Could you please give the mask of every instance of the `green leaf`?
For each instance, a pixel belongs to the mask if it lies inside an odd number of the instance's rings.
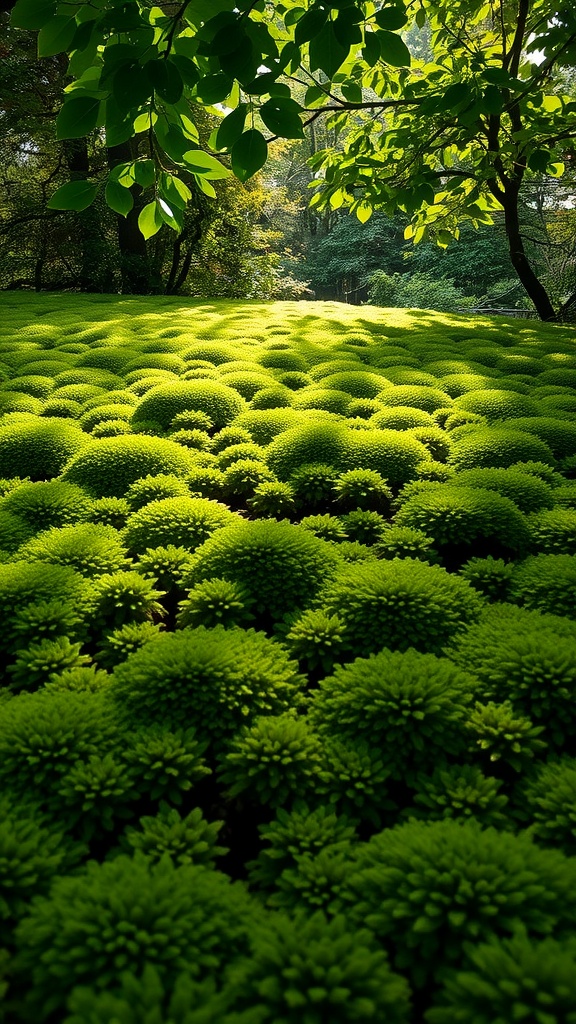
[[[341,84],[341,90],[342,94],[347,101],[353,103],[362,103],[363,95],[361,87],[355,83],[351,82]]]
[[[50,209],[74,211],[80,212],[86,209],[91,205],[95,198],[98,190],[98,186],[84,180],[77,180],[69,182],[57,189],[48,202],[47,205]]]
[[[488,85],[483,94],[483,106],[486,112],[493,115],[498,115],[503,111],[504,101],[501,91],[495,85]]]
[[[232,80],[226,75],[222,74],[215,74],[204,77],[199,83],[196,88],[196,94],[205,104],[210,105],[221,102],[227,98],[232,90],[233,84]]]
[[[194,2],[188,4],[184,16],[188,22],[194,25],[198,25],[213,18],[216,14],[226,11],[232,11],[236,5],[235,0],[194,0]]]
[[[244,129],[248,108],[247,104],[241,103],[224,118],[217,131],[215,140],[216,144],[215,149],[222,150],[230,149],[241,135]]]
[[[197,85],[200,76],[197,68],[193,61],[187,57],[177,54],[172,54],[169,61],[176,67],[184,84],[193,87]]]
[[[56,119],[56,135],[59,140],[83,137],[93,131],[98,122],[100,100],[97,98],[81,96],[83,97],[73,97],[65,101]]]
[[[137,107],[148,101],[152,93],[152,85],[144,68],[139,64],[124,64],[115,72],[112,82],[112,93],[119,107],[123,110],[128,111]]]
[[[182,210],[171,206],[161,195],[157,200],[157,210],[162,220],[166,224],[178,233],[182,230],[183,224],[183,215]]]
[[[328,18],[328,11],[323,8],[312,8],[306,12],[306,14],[298,20],[294,33],[294,41],[297,46],[301,46],[303,43],[311,41],[323,28]]]
[[[133,165],[133,173],[135,181],[143,188],[151,187],[154,183],[155,179],[155,165],[152,159],[136,160]]]
[[[15,27],[34,31],[40,29],[46,24],[56,15],[57,5],[55,0],[17,0],[12,12],[10,20],[11,25]]]
[[[174,63],[167,59],[161,58],[149,61],[146,65],[148,76],[156,94],[168,104],[176,104],[183,94],[183,82],[178,69]]]
[[[144,206],[138,217],[138,225],[141,232],[146,240],[156,234],[162,226],[163,222],[156,200]]]
[[[396,6],[389,6],[382,9],[375,14],[375,21],[379,28],[387,30],[397,30],[403,27],[406,23],[408,19],[404,9]]]
[[[442,108],[447,109],[452,111],[457,110],[470,101],[472,97],[472,92],[469,85],[463,82],[456,82],[448,88],[444,94],[442,101]]]
[[[284,17],[284,23],[286,28],[290,28],[290,27],[298,22],[306,13],[306,9],[302,7],[295,7],[288,11]]]
[[[237,79],[241,82],[250,82],[255,77],[262,58],[252,41],[245,35],[241,45],[229,53],[220,56],[219,61],[223,73],[233,79]]]
[[[380,42],[376,33],[365,31],[364,42],[364,46],[362,51],[364,59],[369,66],[373,67],[380,58],[381,54]]]
[[[528,167],[535,172],[545,172],[550,158],[550,152],[541,149],[537,149],[531,154],[528,160]]]
[[[204,194],[211,198],[217,198],[217,194],[215,189],[211,182],[204,177],[200,175],[199,176],[195,176],[195,180],[198,187]]]
[[[451,232],[445,229],[440,229],[437,233],[436,237],[437,245],[442,248],[447,248],[448,246],[453,240],[453,236]]]
[[[268,153],[267,143],[261,132],[256,129],[251,129],[241,135],[234,145],[231,152],[232,166],[234,173],[240,181],[245,182],[264,166]]]
[[[122,186],[117,182],[113,180],[109,180],[106,186],[105,193],[105,198],[108,206],[115,212],[122,216],[126,217],[133,207],[134,203],[133,197],[130,191]]]
[[[40,30],[37,43],[38,57],[52,56],[68,50],[76,33],[78,26],[73,16],[61,15],[54,15]],[[92,30],[89,24],[87,29]]]
[[[336,36],[333,22],[327,22],[322,29],[312,40],[309,47],[310,71],[322,70],[330,80],[348,57],[349,47],[343,46]]]
[[[230,170],[223,165],[219,160],[199,149],[185,151],[181,160],[186,164],[187,169],[193,173],[205,176],[210,179],[214,180],[227,178],[231,176]]]
[[[379,40],[381,56],[384,61],[394,67],[409,67],[411,62],[411,56],[408,48],[401,37],[392,32],[388,31],[379,30],[376,34]]]
[[[423,28],[426,22],[426,14],[425,10],[422,6],[416,13],[415,17],[415,21],[418,28],[421,29]]]
[[[367,222],[372,215],[373,211],[372,207],[367,201],[361,201],[357,206],[355,210],[356,215],[358,220],[363,224]]]
[[[274,134],[286,139],[297,139],[305,137],[299,114],[302,108],[292,99],[279,97],[270,99],[260,109],[259,113],[266,127]]]

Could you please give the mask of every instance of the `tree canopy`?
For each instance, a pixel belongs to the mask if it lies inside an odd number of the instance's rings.
[[[102,190],[109,205],[122,217],[131,213],[135,184],[149,197],[137,216],[140,230],[147,239],[165,224],[181,232],[191,191],[181,175],[185,172],[208,198],[216,195],[213,182],[233,174],[245,182],[265,165],[271,139],[302,139],[305,129],[324,117],[335,132],[346,128],[345,143],[315,152],[310,161],[314,172],[312,205],[319,210],[348,208],[365,222],[375,209],[409,216],[405,235],[417,242],[433,238],[442,248],[458,237],[463,220],[477,226],[490,223],[496,210],[503,211],[511,263],[542,318],[551,320],[576,306],[576,295],[555,307],[526,253],[519,217],[520,196],[527,180],[544,173],[561,179],[573,159],[572,143],[576,135],[576,100],[571,97],[570,70],[576,62],[576,10],[540,0],[417,0],[377,3],[360,0],[298,0],[196,0],[152,5],[141,0],[91,0],[90,4],[47,0],[17,0],[11,13],[13,26],[38,32],[38,53],[45,58],[68,54],[68,82],[55,125],[58,139],[76,139],[100,130],[109,148],[133,141],[130,158],[116,163],[98,178],[73,180],[57,189],[48,204],[54,209],[85,210]],[[203,147],[189,105],[202,103],[221,122]]]

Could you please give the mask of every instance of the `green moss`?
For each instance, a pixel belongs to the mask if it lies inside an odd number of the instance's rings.
[[[241,396],[232,388],[215,380],[211,381],[191,381],[157,386],[148,391],[136,408],[132,417],[132,424],[136,430],[140,421],[154,420],[159,423],[163,428],[167,428],[177,413],[190,410],[203,412],[208,415],[216,427],[224,427],[245,409],[245,403]]]
[[[524,517],[513,502],[496,492],[474,487],[454,486],[452,481],[437,488],[416,494],[402,505],[395,518],[395,525],[419,529],[432,539],[439,550],[463,547],[473,549],[478,543],[498,551],[503,550],[514,553],[526,551],[530,538],[528,526]]]
[[[194,468],[193,456],[181,446],[169,440],[146,436],[128,435],[89,442],[85,449],[72,458],[64,468],[63,478],[84,488],[97,497],[110,496],[123,497],[130,485],[148,474],[174,474],[183,476]]]
[[[170,545],[184,547],[191,552],[205,541],[216,531],[234,524],[238,517],[223,504],[206,498],[190,497],[171,497],[161,500],[152,501],[129,516],[123,536],[129,550],[142,553],[148,548]]]
[[[0,476],[7,477],[26,476],[34,480],[44,480],[58,475],[66,463],[87,444],[87,437],[76,424],[65,422],[57,418],[34,419],[0,428]]]
[[[40,533],[19,549],[18,558],[23,561],[42,561],[55,565],[69,566],[84,576],[91,577],[121,569],[128,564],[125,551],[120,534],[113,527],[88,523],[80,523],[75,525],[62,527],[53,527]]]

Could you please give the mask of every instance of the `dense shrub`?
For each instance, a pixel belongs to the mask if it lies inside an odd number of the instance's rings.
[[[35,418],[6,426],[0,426],[0,476],[5,477],[25,476],[35,480],[44,480],[58,475],[66,463],[87,444],[86,434],[74,423],[63,422],[58,418]]]
[[[576,555],[562,554],[540,554],[529,558],[517,565],[513,573],[510,592],[512,599],[530,609],[535,609],[570,618],[576,618],[576,605],[574,601],[574,594],[576,590]]]
[[[514,419],[510,424],[513,429],[523,431],[533,435],[550,448],[555,458],[562,459],[576,454],[576,423],[565,420],[558,417],[552,418],[533,416]]]
[[[221,624],[227,627],[244,624],[254,619],[250,609],[253,600],[248,592],[238,583],[233,583],[225,579],[212,578],[198,584],[189,591],[187,599],[179,603],[178,625],[184,628],[188,626],[204,626],[210,628]]]
[[[199,380],[166,384],[157,386],[148,391],[133,412],[131,423],[136,430],[140,422],[152,420],[158,422],[164,429],[168,428],[176,414],[190,410],[203,412],[208,415],[216,428],[224,427],[246,408],[245,402],[236,390],[217,380]]]
[[[128,519],[123,535],[125,542],[130,551],[142,552],[149,548],[172,545],[192,550],[198,547],[216,531],[228,525],[234,524],[237,517],[223,504],[208,499],[195,497],[171,497],[163,500],[152,501],[132,514]]]
[[[576,554],[576,508],[554,508],[535,513],[528,518],[528,525],[530,532],[532,549],[540,552],[554,554]]]
[[[433,540],[422,531],[411,527],[391,525],[385,528],[376,541],[375,550],[379,558],[389,559],[398,558],[407,558],[418,559],[425,562],[432,562],[436,560],[436,554],[433,548]]]
[[[190,727],[197,727],[206,738],[221,745],[242,725],[251,721],[259,714],[277,714],[299,703],[300,679],[293,664],[280,646],[254,630],[229,629],[219,626],[212,629],[201,627],[167,635],[137,651],[114,669],[109,694],[120,711],[130,722],[149,726],[160,720],[166,727],[178,727],[184,719]]]
[[[138,479],[127,488],[126,499],[131,511],[136,511],[153,501],[177,497],[190,497],[189,488],[182,478],[172,474],[160,474],[151,474]]]
[[[510,468],[484,468],[465,470],[456,474],[451,481],[456,486],[476,487],[495,491],[501,495],[513,501],[523,513],[529,513],[552,507],[555,495],[551,487],[534,475],[523,471],[514,466]]]
[[[429,775],[419,774],[415,780],[414,806],[407,809],[403,812],[404,817],[431,821],[449,818],[453,819],[474,820],[483,825],[504,828],[509,827],[509,817],[503,812],[508,803],[508,798],[499,792],[503,782],[492,777],[484,775],[477,766],[463,764],[437,768]]]
[[[513,563],[487,556],[486,558],[471,558],[460,568],[460,575],[470,582],[472,586],[491,601],[505,601],[509,593],[511,580],[514,567]]]
[[[0,510],[9,512],[18,516],[36,531],[45,530],[51,527],[69,525],[90,518],[91,504],[89,497],[80,487],[60,480],[52,480],[43,482],[29,483],[22,483],[3,498],[0,504]]]
[[[231,525],[219,530],[198,549],[190,564],[187,580],[190,587],[214,577],[223,578],[243,586],[254,603],[255,610],[266,613],[275,618],[281,618],[285,613],[310,604],[327,578],[333,574],[339,563],[338,554],[324,541],[298,526],[272,520],[262,520]]]
[[[171,440],[141,435],[127,435],[90,442],[84,451],[73,457],[64,469],[64,478],[83,487],[98,497],[109,496],[123,497],[130,485],[148,474],[172,473],[183,476],[194,468],[193,456],[184,448]]]
[[[574,909],[570,894],[574,881],[576,863],[555,851],[538,849],[528,838],[482,828],[474,822],[461,823],[451,819],[437,822],[414,822],[381,832],[361,848],[348,878],[352,903],[351,918],[368,926],[391,951],[394,965],[409,972],[417,987],[425,987],[434,974],[439,981],[450,967],[460,968],[465,965],[467,943],[506,937],[523,926],[531,938],[546,937],[554,930],[559,937],[573,931]]]
[[[371,425],[378,428],[392,429],[401,431],[417,427],[433,426],[435,421],[429,413],[421,409],[406,405],[382,408],[373,415],[370,420]],[[352,414],[351,408],[348,414]]]
[[[476,389],[456,399],[455,404],[456,408],[482,415],[490,422],[498,420],[507,420],[522,417],[531,417],[536,415],[538,410],[537,404],[528,398],[513,391],[491,389],[491,390]]]
[[[482,608],[481,600],[467,582],[458,577],[450,575],[442,568],[411,559],[394,559],[390,561],[363,563],[346,566],[325,588],[321,596],[322,607],[330,613],[336,613],[344,624],[346,639],[356,655],[367,655],[387,647],[405,651],[410,647],[439,654],[444,644],[468,623],[478,618]]]
[[[519,790],[519,817],[530,826],[528,831],[542,845],[555,847],[561,849],[569,856],[574,856],[576,849],[576,761],[570,757],[557,762],[550,762],[541,766],[536,774]]]
[[[408,649],[403,653],[385,650],[368,658],[358,658],[346,667],[338,666],[332,676],[321,681],[312,698],[309,714],[312,725],[320,734],[333,735],[354,741],[359,739],[375,745],[385,765],[395,778],[411,779],[416,771],[431,770],[449,756],[458,755],[466,748],[467,738],[463,727],[475,687],[474,677],[454,667],[448,660]]]
[[[82,876],[57,879],[48,898],[39,900],[18,929],[19,966],[33,981],[26,1003],[28,1017],[42,1022],[64,1007],[73,987],[92,982],[96,976],[98,989],[117,986],[125,969],[137,972],[147,965],[156,967],[162,980],[172,984],[185,966],[198,976],[215,972],[236,955],[247,952],[249,932],[255,921],[249,901],[243,890],[221,874],[196,865],[176,866],[168,857],[156,865],[142,855],[130,858],[123,856],[103,865],[91,862]]]
[[[196,865],[213,866],[215,859],[228,852],[226,848],[217,846],[218,834],[223,825],[223,821],[209,822],[204,818],[200,809],[196,807],[183,818],[178,810],[163,803],[157,816],[145,816],[140,819],[140,828],[128,828],[122,840],[122,844],[126,851],[139,850],[152,862],[158,861],[167,853],[176,865],[192,864]]]
[[[459,470],[488,467],[508,467],[520,462],[533,461],[554,465],[554,457],[548,445],[532,434],[507,426],[480,427],[454,440],[449,462],[455,465]]]
[[[40,562],[22,562],[0,565],[0,613],[4,627],[0,633],[0,647],[7,652],[13,652],[22,647],[26,638],[35,639],[30,631],[37,620],[62,621],[57,608],[59,602],[68,615],[76,607],[84,614],[88,612],[89,589],[86,581],[70,567]]]

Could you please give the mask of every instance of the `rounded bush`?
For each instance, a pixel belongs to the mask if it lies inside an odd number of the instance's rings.
[[[157,600],[163,593],[155,590],[151,581],[135,571],[122,571],[102,574],[93,583],[90,601],[90,632],[98,634],[104,630],[115,629],[129,623],[146,621],[154,616],[164,616],[164,610]]]
[[[7,426],[0,426],[0,476],[9,478],[17,476],[26,476],[33,480],[45,480],[58,475],[66,463],[86,446],[87,442],[86,434],[74,423],[63,422],[60,418],[36,418]]]
[[[457,398],[454,404],[456,408],[482,415],[490,422],[497,420],[506,420],[521,417],[531,417],[536,415],[538,411],[537,404],[527,397],[513,391],[499,390],[486,390],[478,389]]]
[[[553,554],[576,554],[576,508],[556,508],[545,510],[535,513],[528,518],[528,526],[530,531],[532,548],[536,551]]]
[[[263,634],[248,630],[218,626],[212,629],[199,627],[169,634],[137,651],[114,669],[109,693],[118,710],[132,723],[145,726],[161,721],[167,728],[177,728],[183,720],[211,742],[221,746],[242,726],[261,714],[278,714],[300,703],[299,690],[301,683],[294,664],[282,648]]]
[[[206,541],[217,529],[234,523],[238,517],[226,507],[207,498],[192,498],[166,498],[160,501],[151,502],[129,516],[124,531],[124,541],[130,551],[142,552],[149,548],[163,547],[169,544],[193,550]]]
[[[451,406],[451,398],[441,389],[428,386],[408,385],[397,385],[382,389],[379,395],[379,399],[385,406],[392,407],[396,406],[411,407],[433,413],[436,409]]]
[[[31,623],[37,622],[38,616],[45,617],[46,610],[42,613],[38,605],[55,602],[49,615],[58,622],[57,605],[65,606],[69,614],[71,604],[84,612],[88,609],[88,589],[86,581],[71,568],[42,562],[20,562],[0,565],[0,614],[3,628],[0,634],[0,649],[9,652],[14,652],[23,646]]]
[[[298,526],[272,520],[238,522],[219,530],[196,551],[187,576],[187,583],[191,586],[214,577],[227,579],[244,587],[258,611],[267,613],[274,618],[281,618],[285,613],[310,604],[327,578],[332,575],[339,564],[339,557],[329,544]]]
[[[258,518],[272,517],[280,519],[290,516],[295,510],[296,506],[293,489],[289,484],[278,481],[269,481],[258,484],[254,489],[254,494],[247,500],[247,505],[251,512]]]
[[[185,497],[190,497],[190,491],[183,479],[173,474],[150,474],[137,480],[129,486],[126,492],[126,500],[132,512],[139,510],[151,502],[170,498]]]
[[[136,408],[132,417],[132,424],[137,430],[139,422],[153,420],[159,423],[165,429],[169,427],[171,421],[177,413],[190,410],[204,412],[209,416],[216,427],[224,427],[246,408],[244,400],[236,390],[216,380],[197,380],[157,386],[148,391]]]
[[[119,533],[112,527],[90,523],[82,523],[65,527],[53,527],[37,535],[20,549],[18,555],[19,560],[27,562],[47,562],[53,565],[69,566],[84,576],[91,577],[123,568],[127,563],[126,553]]]
[[[314,409],[320,409],[342,415],[346,415],[350,402],[350,395],[343,391],[315,386],[304,388],[298,391],[291,404],[293,408],[301,410]]]
[[[383,530],[376,542],[375,549],[378,557],[383,559],[406,558],[418,559],[425,562],[433,562],[436,554],[433,548],[433,540],[420,530],[412,528],[392,525]]]
[[[377,544],[388,528],[388,522],[379,512],[363,509],[357,509],[339,517],[351,541],[366,545]]]
[[[323,608],[329,612],[337,614],[344,624],[346,639],[357,656],[364,656],[387,647],[404,651],[410,647],[438,654],[450,638],[466,625],[479,617],[483,604],[481,599],[465,580],[447,573],[445,569],[411,559],[394,559],[346,566],[323,590],[320,599]]]
[[[209,822],[204,819],[200,808],[195,808],[184,817],[176,809],[164,804],[160,812],[155,816],[145,816],[140,819],[140,829],[128,828],[122,840],[122,846],[126,851],[139,850],[152,862],[157,862],[167,853],[177,866],[188,864],[212,866],[215,859],[229,851],[225,848],[217,846],[218,833],[223,825],[223,821]]]
[[[384,765],[394,778],[409,782],[418,771],[431,771],[436,765],[445,763],[446,757],[460,754],[466,749],[467,739],[464,727],[475,686],[474,678],[455,666],[447,659],[409,649],[403,653],[385,650],[368,658],[358,658],[349,665],[336,667],[333,676],[322,680],[312,698],[309,714],[310,723],[319,733],[342,738],[349,741],[365,740],[378,750]]]
[[[169,440],[140,435],[129,435],[90,442],[84,451],[80,452],[67,463],[63,475],[64,479],[83,487],[98,497],[110,496],[123,497],[130,485],[147,474],[153,475],[163,473],[184,475],[194,468],[193,455],[181,446]]]
[[[472,586],[491,601],[505,601],[509,595],[510,585],[513,569],[513,563],[508,563],[501,559],[497,559],[490,556],[486,558],[470,558],[460,570],[460,575],[470,582]]]
[[[0,508],[0,550],[9,553],[13,553],[31,537],[33,530],[31,526],[22,518]]]
[[[415,427],[410,429],[410,435],[418,440],[427,448],[429,459],[444,463],[450,454],[451,446],[451,440],[448,434],[443,430],[435,425],[427,427]]]
[[[32,483],[22,483],[1,500],[0,509],[18,516],[36,531],[45,530],[51,527],[66,526],[91,518],[92,504],[87,494],[79,486],[60,480],[52,480]]]
[[[37,643],[31,643],[24,649],[17,652],[15,660],[8,670],[11,680],[11,685],[14,690],[35,690],[49,682],[60,673],[69,669],[80,667],[91,661],[89,657],[80,654],[81,643],[71,643],[66,636],[60,636],[55,639],[44,639]]]
[[[522,786],[518,795],[520,816],[529,826],[528,831],[540,844],[563,850],[568,856],[574,856],[576,852],[576,761],[572,758],[566,758],[557,762],[550,762],[541,766],[535,775]]]
[[[547,445],[555,458],[560,459],[576,455],[576,422],[559,418],[532,416],[523,418],[512,419],[509,426],[515,430],[523,431],[534,436]]]
[[[302,422],[306,415],[303,411],[299,412],[290,408],[273,408],[269,409],[254,409],[240,415],[234,425],[234,429],[242,429],[248,433],[248,438],[261,445],[267,445],[280,433]]]
[[[53,389],[54,385],[53,378],[36,374],[31,374],[26,376],[16,377],[2,383],[2,390],[4,393],[14,391],[32,396],[36,398],[45,399],[49,396]]]
[[[454,440],[449,462],[461,470],[466,469],[488,467],[509,467],[518,462],[533,461],[540,461],[554,466],[554,457],[548,445],[535,436],[508,426],[503,428],[495,427],[478,427],[469,433]]]
[[[478,545],[514,552],[525,550],[529,544],[530,536],[525,518],[512,501],[495,492],[473,487],[455,486],[450,482],[436,489],[416,494],[402,505],[395,518],[396,525],[419,529],[433,540],[437,548],[452,548],[471,548],[477,549]]]
[[[495,491],[504,497],[512,500],[523,513],[537,512],[541,509],[551,508],[554,502],[555,494],[550,486],[533,474],[525,472],[514,466],[509,468],[489,468],[464,470],[456,474],[451,481],[452,485],[486,489]]]
[[[576,555],[560,554],[540,554],[528,558],[516,567],[512,576],[510,595],[512,599],[530,609],[535,609],[570,618],[576,618],[576,604],[574,600],[576,589]]]
[[[57,397],[45,403],[40,415],[44,417],[56,417],[76,419],[81,415],[82,409],[81,404],[70,399],[62,398]]]
[[[26,1007],[28,1016],[38,1021],[46,1021],[56,1012],[63,1011],[73,988],[97,980],[99,990],[117,987],[126,969],[137,973],[145,967],[155,967],[161,980],[170,986],[185,966],[203,975],[221,971],[229,961],[248,951],[248,937],[255,921],[250,901],[244,890],[220,873],[195,865],[176,866],[168,857],[156,865],[140,853],[132,857],[121,856],[102,865],[91,861],[82,875],[59,878],[53,886],[49,897],[38,900],[18,931],[18,963],[32,981]]]
[[[422,409],[406,406],[393,406],[378,410],[371,418],[370,422],[372,426],[377,428],[392,429],[401,431],[416,427],[434,426],[435,422],[430,414]],[[348,414],[353,414],[350,409]]]
[[[339,392],[343,392],[352,397],[357,398],[373,399],[379,396],[381,392],[388,382],[381,376],[366,370],[350,370],[323,376],[322,381],[322,388]]]
[[[178,625],[182,627],[193,626],[204,626],[210,628],[221,624],[226,627],[241,625],[254,618],[250,611],[251,600],[248,594],[239,584],[223,579],[212,578],[197,585],[188,592],[188,598],[179,604]]]
[[[434,974],[465,965],[467,945],[509,935],[523,926],[531,938],[545,937],[554,930],[560,936],[573,930],[576,914],[571,896],[576,873],[576,861],[565,858],[560,852],[538,849],[528,838],[449,819],[436,822],[412,822],[377,834],[361,848],[347,879],[352,903],[350,918],[367,925],[392,952],[394,965],[409,972],[417,988],[425,988]]]
[[[576,1024],[576,946],[549,938],[539,941],[530,940],[526,935],[518,934],[511,938],[506,938],[468,947],[466,965],[462,971],[451,973],[446,979],[435,1006],[426,1013],[427,1024],[507,1024],[516,1018],[530,1024]]]
[[[260,410],[264,410],[291,407],[293,399],[292,391],[284,385],[278,383],[273,386],[263,388],[256,392],[250,403],[251,409]]]
[[[392,493],[385,479],[375,470],[365,469],[347,470],[339,476],[334,487],[334,496],[335,500],[341,508],[358,509],[373,509],[380,512],[389,511]]]
[[[463,764],[434,769],[431,775],[418,775],[415,782],[414,806],[407,808],[403,813],[403,817],[410,819],[423,819],[429,821],[450,819],[472,820],[486,826],[507,828],[510,820],[504,812],[509,799],[498,791],[502,788],[502,781],[486,775],[476,766]]]
[[[90,432],[98,425],[106,421],[128,421],[134,412],[133,406],[128,404],[118,404],[104,404],[95,406],[82,414],[79,421],[81,426],[86,432]]]

